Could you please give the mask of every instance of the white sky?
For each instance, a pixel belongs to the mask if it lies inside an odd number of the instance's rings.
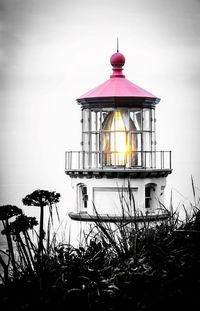
[[[200,117],[200,64],[199,60],[200,50],[200,1],[196,0],[114,0],[108,1],[80,0],[0,0],[1,59],[0,78],[0,177],[0,204],[15,204],[22,208],[21,198],[39,188],[61,192],[62,198],[60,206],[64,215],[71,209],[70,179],[64,174],[64,150],[80,150],[80,110],[75,101],[78,97],[109,78],[111,72],[110,57],[116,50],[116,37],[119,37],[120,50],[126,57],[124,73],[129,80],[161,98],[161,102],[157,107],[157,150],[172,150],[173,173],[168,178],[168,194],[172,189],[177,202],[192,198],[190,175],[193,175],[196,186],[200,188],[200,141],[199,137],[200,125],[199,121]]]

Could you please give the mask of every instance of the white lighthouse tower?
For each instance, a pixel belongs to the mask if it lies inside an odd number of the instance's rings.
[[[125,57],[118,51],[111,56],[110,61],[113,68],[113,72],[109,79],[99,86],[76,99],[82,111],[82,134],[82,151],[67,151],[65,172],[71,179],[76,209],[68,213],[71,219],[81,221],[125,222],[162,219],[168,216],[164,207],[164,195],[166,184],[166,177],[172,172],[171,163],[171,151],[156,151],[156,124],[155,109],[160,99],[126,79],[122,72],[125,61]],[[134,204],[131,209],[130,198]]]

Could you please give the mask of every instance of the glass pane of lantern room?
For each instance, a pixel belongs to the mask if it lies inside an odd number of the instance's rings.
[[[152,151],[154,151],[155,153],[156,149],[156,136],[155,132],[152,132]]]
[[[82,147],[83,151],[89,152],[90,148],[90,135],[87,131],[86,133],[83,133],[82,136],[83,141],[82,142]]]
[[[97,152],[95,153],[99,152],[99,132],[92,132],[90,135],[90,151],[93,152]]]
[[[102,110],[101,115],[101,123],[102,121],[101,127],[103,127],[103,124],[110,113],[111,113],[115,110],[112,108],[107,108],[106,110]]]
[[[149,109],[145,108],[144,110],[143,108],[143,130],[145,130],[150,131],[151,129],[151,109]]]
[[[153,108],[151,112],[152,113],[152,117],[151,120],[152,124],[151,125],[152,131],[156,132],[155,131],[155,121],[156,123],[155,115],[155,111]]]
[[[156,139],[155,132],[152,132],[152,165],[155,169],[156,165]]]
[[[151,132],[144,132],[143,135],[143,150],[146,151],[151,151]]]
[[[134,126],[134,130],[139,131],[142,129],[142,116],[141,109],[139,108],[135,109],[131,109],[130,112],[130,130],[132,126],[133,128]]]
[[[104,132],[103,135],[103,162],[105,166],[107,166],[112,165],[111,156],[111,133],[107,132]]]
[[[99,118],[98,113],[98,111],[94,110],[95,111],[91,111],[91,131],[93,132],[97,132],[99,129],[98,125],[99,127],[98,116]]]
[[[152,167],[152,140],[151,136],[152,138],[151,132],[144,132],[143,135],[143,152],[144,150],[143,157],[143,165],[146,167]]]
[[[130,132],[130,144],[131,148],[129,154],[129,166],[133,167],[134,166],[141,166],[142,164],[141,150],[142,150],[142,133]]]
[[[99,136],[99,132],[92,132],[90,136],[91,140],[90,148],[91,158],[91,167],[93,167],[97,168],[99,164]]]
[[[83,128],[82,126],[83,132],[88,132],[90,129],[90,113],[89,109],[84,109],[82,112],[82,116]]]

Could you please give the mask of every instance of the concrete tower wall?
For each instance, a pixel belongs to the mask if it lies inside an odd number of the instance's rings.
[[[84,178],[72,178],[72,185],[74,196],[74,203],[77,213],[86,212],[94,216],[96,208],[97,214],[122,215],[122,209],[127,216],[129,214],[134,215],[134,201],[135,203],[135,209],[138,214],[146,214],[147,211],[152,214],[156,213],[157,214],[164,203],[164,191],[166,184],[166,176],[161,178],[142,178],[132,179],[116,178],[112,179],[104,178],[99,179],[93,178],[88,179]],[[150,190],[145,191],[145,187],[150,187]]]

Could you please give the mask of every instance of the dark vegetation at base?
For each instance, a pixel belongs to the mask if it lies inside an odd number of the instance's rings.
[[[1,310],[29,310],[34,311],[38,309],[45,310],[75,310],[79,308],[83,310],[135,310],[187,310],[197,310],[200,306],[200,233],[193,222],[188,226],[183,226],[181,231],[174,231],[168,224],[162,224],[156,228],[143,231],[137,236],[136,254],[134,242],[128,253],[117,254],[103,237],[92,239],[87,247],[76,249],[68,245],[62,245],[56,248],[54,254],[48,257],[44,256],[42,264],[43,268],[40,277],[36,275],[30,275],[28,271],[24,271],[18,279],[10,282],[5,286],[1,286],[0,294]],[[130,236],[130,244],[136,238],[133,231]]]
[[[68,244],[53,244],[47,249],[43,240],[43,250],[40,249],[40,260],[36,253],[35,260],[36,265],[30,269],[30,265],[16,266],[20,272],[17,276],[11,275],[8,279],[0,288],[0,304],[1,310],[25,310],[29,311],[42,310],[92,310],[96,311],[147,310],[200,310],[200,211],[196,208],[192,217],[188,218],[183,222],[179,221],[173,212],[168,220],[153,227],[149,224],[139,228],[133,224],[129,226],[116,225],[116,230],[113,234],[113,227],[97,222],[93,230],[86,239],[85,245],[75,248]]]

